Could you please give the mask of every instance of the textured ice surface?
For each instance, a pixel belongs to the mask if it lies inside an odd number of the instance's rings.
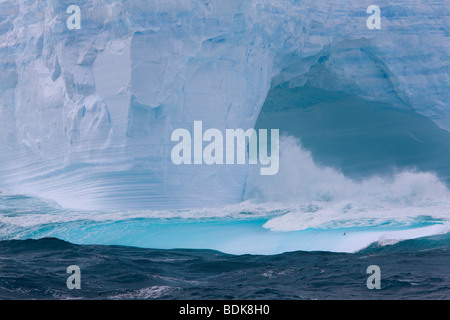
[[[0,7],[0,187],[51,198],[66,206],[92,209],[193,207],[238,202],[242,200],[248,170],[247,166],[174,166],[170,159],[170,133],[177,128],[191,128],[195,120],[202,120],[205,128],[249,128],[254,126],[270,89],[286,82],[292,87],[310,87],[357,96],[373,102],[387,103],[401,112],[414,112],[431,120],[446,130],[450,130],[450,40],[450,1],[377,1],[382,13],[382,30],[369,30],[366,26],[368,1],[225,0],[207,1],[134,0],[130,1],[54,1],[2,0]],[[81,30],[67,30],[67,7],[73,4],[80,5],[82,15]]]

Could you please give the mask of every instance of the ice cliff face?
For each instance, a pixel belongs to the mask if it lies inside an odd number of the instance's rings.
[[[431,119],[444,129],[450,130],[450,40],[450,2],[441,1],[377,1],[382,17],[381,31],[366,28],[367,8],[373,1],[217,0],[213,1],[135,0],[58,1],[2,0],[0,7],[0,187],[51,198],[66,206],[92,209],[193,207],[237,202],[242,199],[248,168],[244,166],[174,166],[170,159],[170,133],[177,128],[192,128],[194,120],[202,120],[205,127],[246,129],[254,126],[269,90],[280,83],[301,87],[307,83],[321,89],[352,93],[373,101],[388,102],[402,109],[412,110]],[[81,30],[69,30],[66,25],[68,7],[73,4],[81,7]]]

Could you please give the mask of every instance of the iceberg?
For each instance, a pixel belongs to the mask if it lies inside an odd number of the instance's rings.
[[[179,128],[191,128],[194,121],[202,121],[205,128],[227,129],[288,126],[287,132],[301,135],[302,141],[318,160],[327,165],[338,166],[348,176],[358,176],[345,161],[344,152],[323,154],[327,148],[307,135],[314,130],[293,116],[303,116],[306,106],[328,103],[322,110],[330,110],[329,123],[319,122],[323,133],[335,123],[359,123],[360,119],[373,119],[381,113],[393,121],[390,125],[406,135],[408,159],[399,151],[395,157],[385,156],[386,166],[413,166],[437,173],[446,182],[450,176],[445,160],[450,160],[450,42],[450,3],[446,1],[376,1],[381,9],[381,30],[367,29],[367,6],[357,0],[328,2],[288,0],[210,0],[206,1],[162,0],[35,1],[17,0],[1,0],[0,6],[0,188],[51,199],[65,207],[100,210],[117,209],[160,209],[202,207],[238,203],[244,199],[249,165],[212,166],[208,165],[176,166],[169,157],[174,144],[170,139],[173,131]],[[72,5],[80,6],[81,29],[69,29],[67,8]],[[333,102],[340,96],[352,97],[350,108],[332,109]],[[374,127],[370,136],[378,134],[385,139],[382,128]],[[433,146],[415,155],[416,145]],[[362,165],[358,170],[372,173],[374,166]],[[293,111],[279,112],[283,106],[295,107]],[[398,127],[399,120],[407,119],[408,126]],[[411,129],[423,125],[425,130],[418,132]]]

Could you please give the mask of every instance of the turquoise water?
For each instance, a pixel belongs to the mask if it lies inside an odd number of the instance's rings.
[[[356,252],[374,243],[391,244],[404,240],[448,233],[448,221],[425,215],[407,219],[384,219],[334,220],[324,224],[298,230],[277,230],[269,225],[278,219],[283,219],[293,213],[287,210],[263,210],[259,207],[253,207],[249,204],[243,204],[239,207],[168,212],[150,211],[104,212],[75,211],[61,208],[53,203],[31,197],[17,196],[1,196],[3,206],[0,215],[0,240],[19,239],[36,239],[52,237],[78,244],[125,245],[145,248],[172,249],[182,248],[191,249],[211,249],[231,254],[264,254],[268,255],[300,250],[307,251]],[[256,211],[241,211],[243,207]],[[319,210],[313,214],[320,215]]]

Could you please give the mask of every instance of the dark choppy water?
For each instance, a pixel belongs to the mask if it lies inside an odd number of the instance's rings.
[[[406,241],[382,247],[375,245],[357,253],[294,252],[277,255],[230,255],[208,250],[159,250],[117,246],[76,245],[55,239],[0,241],[0,299],[221,299],[450,299],[450,235],[446,234],[432,237]],[[369,290],[366,286],[366,268],[373,263],[381,268],[381,290]],[[81,290],[69,290],[65,284],[69,275],[65,272],[69,265],[78,265],[81,269]]]

